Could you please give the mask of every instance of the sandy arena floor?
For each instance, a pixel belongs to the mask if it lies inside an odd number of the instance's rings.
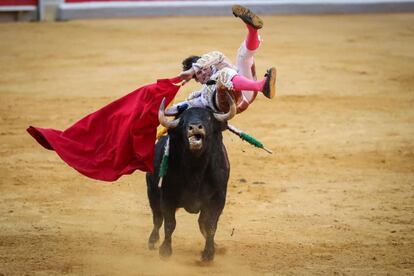
[[[67,166],[55,153],[42,148],[24,131],[28,125],[64,129],[85,115],[142,85],[160,78],[173,76],[179,72],[181,59],[189,55],[219,49],[232,59],[245,34],[244,26],[234,17],[212,18],[162,18],[7,24],[0,24],[0,275],[250,275],[414,275],[414,14],[317,16],[294,16],[264,17],[265,27],[261,32],[264,42],[256,58],[259,74],[274,64],[278,69],[277,97],[270,101],[260,95],[251,108],[233,120],[233,124],[258,138],[274,151],[273,156],[248,145],[229,133],[224,134],[232,166],[227,205],[220,220],[216,240],[220,248],[214,263],[202,267],[198,261],[204,243],[197,224],[197,217],[181,210],[177,214],[177,227],[173,237],[173,256],[167,261],[159,259],[158,252],[147,250],[147,239],[153,225],[147,200],[144,173],[138,172],[111,184],[88,179]],[[191,84],[180,91],[179,99],[183,99],[197,85]]]

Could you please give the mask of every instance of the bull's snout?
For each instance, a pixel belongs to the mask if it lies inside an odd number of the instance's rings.
[[[190,148],[190,150],[199,150],[202,148],[203,144],[203,139],[205,135],[205,130],[204,126],[200,123],[192,123],[187,126],[187,135]]]
[[[198,124],[189,124],[188,128],[188,132],[196,132],[200,131],[204,132],[204,128],[202,124],[200,123]]]

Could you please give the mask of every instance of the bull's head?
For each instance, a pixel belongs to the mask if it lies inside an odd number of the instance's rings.
[[[221,113],[213,113],[211,117],[211,111],[205,109],[202,111],[197,111],[197,108],[187,110],[181,116],[174,120],[170,121],[166,118],[165,112],[165,98],[162,102],[159,111],[158,116],[160,124],[169,129],[174,129],[181,123],[184,138],[187,140],[188,148],[191,152],[202,152],[206,145],[207,136],[214,126],[220,124],[222,125],[235,116],[236,112],[236,106],[231,96],[226,93],[230,107],[228,112],[223,114]],[[211,122],[216,119],[219,122]]]

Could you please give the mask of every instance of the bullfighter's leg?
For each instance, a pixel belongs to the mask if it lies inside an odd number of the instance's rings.
[[[258,81],[249,79],[242,75],[238,74],[234,74],[234,70],[230,68],[224,68],[218,71],[217,78],[217,86],[219,90],[224,87],[230,90],[234,90],[239,92],[244,91],[259,91],[263,93],[263,95],[270,99],[274,97],[276,89],[275,85],[276,77],[276,70],[273,66],[272,68],[268,69],[263,79]]]
[[[218,197],[213,198],[211,202],[206,207],[201,210],[200,216],[198,221],[199,223],[200,230],[204,237],[206,241],[204,250],[202,253],[202,261],[211,261],[214,259],[215,251],[215,246],[214,239],[217,227],[218,220],[222,212],[225,203],[225,199],[220,196],[216,196]]]
[[[246,39],[242,42],[240,47],[237,52],[236,62],[236,66],[239,70],[239,74],[251,80],[256,80],[255,68],[254,63],[254,56],[259,47],[261,43],[260,37],[257,30],[263,28],[263,20],[247,8],[239,5],[234,5],[232,8],[233,14],[243,20],[246,25],[247,31]],[[242,92],[244,99],[248,106],[255,98],[258,92],[252,91],[248,91],[244,90]]]
[[[162,211],[164,219],[164,227],[165,237],[163,242],[159,249],[159,252],[160,256],[165,257],[169,257],[172,253],[172,248],[171,244],[172,240],[172,233],[174,232],[176,225],[175,213],[175,209],[174,207],[162,206]]]
[[[275,82],[276,78],[276,68],[270,68],[265,75],[268,77],[261,81],[256,81],[256,77],[254,61],[254,56],[260,45],[261,41],[258,31],[263,27],[263,20],[257,15],[246,7],[239,5],[233,5],[232,9],[234,16],[238,17],[246,24],[247,32],[246,38],[242,43],[237,53],[236,64],[240,76],[232,79],[234,89],[242,91],[244,106],[245,104],[244,110],[254,100],[257,94],[257,91],[262,91],[267,98],[273,98],[276,92]]]

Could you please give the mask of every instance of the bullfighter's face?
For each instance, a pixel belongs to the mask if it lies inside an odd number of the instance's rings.
[[[194,77],[196,81],[202,84],[206,84],[207,82],[210,78],[212,74],[212,69],[209,67],[205,68],[201,68],[196,70],[195,75]]]

